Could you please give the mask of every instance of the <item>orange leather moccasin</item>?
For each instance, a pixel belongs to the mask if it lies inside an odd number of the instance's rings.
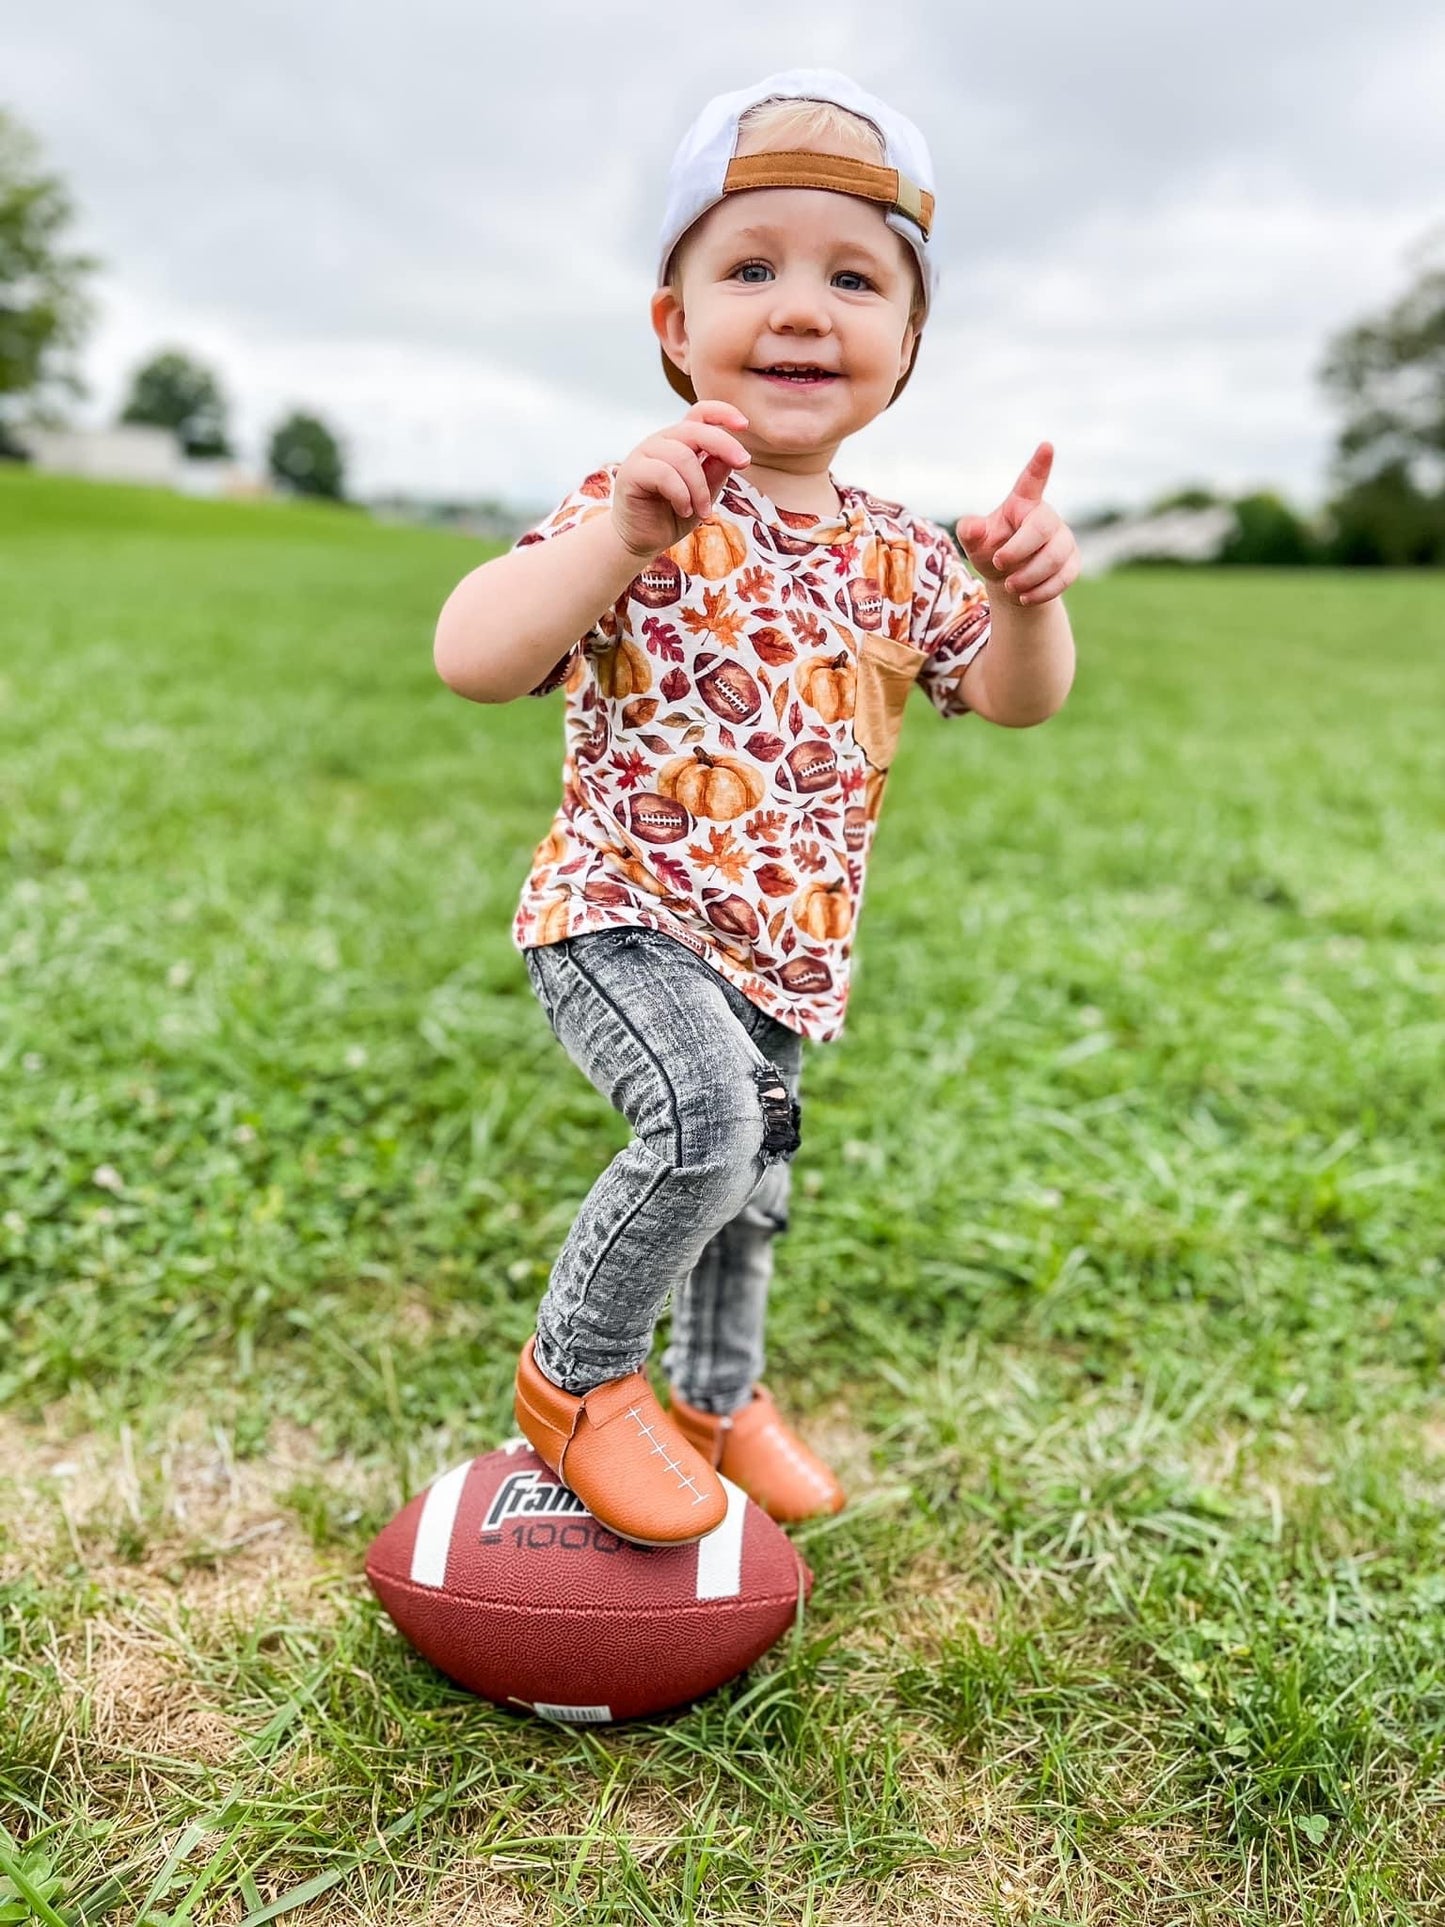
[[[793,1522],[821,1513],[836,1513],[843,1508],[847,1497],[832,1471],[786,1426],[765,1386],[757,1383],[751,1403],[731,1415],[712,1415],[690,1405],[670,1387],[670,1413],[681,1433],[720,1474],[740,1487],[776,1522]]]
[[[715,1529],[728,1513],[727,1493],[715,1469],[680,1432],[661,1406],[643,1369],[574,1395],[555,1385],[535,1362],[535,1331],[524,1344],[517,1369],[514,1408],[517,1425],[544,1461],[598,1521],[623,1538],[641,1546],[664,1547],[693,1543]]]

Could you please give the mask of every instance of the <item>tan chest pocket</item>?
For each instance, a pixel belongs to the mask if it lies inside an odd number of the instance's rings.
[[[893,760],[901,730],[906,699],[928,652],[881,633],[861,636],[856,669],[856,702],[853,723],[855,740],[874,769],[886,770]]]

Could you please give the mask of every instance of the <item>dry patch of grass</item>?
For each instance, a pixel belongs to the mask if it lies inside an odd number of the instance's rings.
[[[306,1432],[278,1423],[265,1459],[238,1462],[223,1435],[182,1416],[160,1440],[139,1447],[127,1427],[118,1440],[93,1434],[66,1437],[55,1419],[40,1429],[0,1417],[0,1490],[7,1524],[0,1538],[0,1584],[19,1582],[27,1573],[69,1563],[100,1596],[100,1608],[54,1629],[43,1655],[54,1677],[61,1726],[75,1750],[113,1765],[122,1756],[155,1756],[216,1765],[229,1755],[238,1737],[229,1712],[202,1683],[196,1661],[197,1633],[224,1624],[255,1625],[286,1616],[319,1627],[337,1614],[350,1565],[318,1552],[281,1496],[302,1479],[357,1502],[375,1477],[349,1461],[323,1461]]]
[[[1180,1461],[1200,1484],[1266,1510],[1277,1525],[1316,1489],[1344,1483],[1366,1462],[1378,1473],[1385,1467],[1404,1498],[1428,1504],[1445,1504],[1445,1420],[1413,1409],[1380,1408],[1369,1420],[1343,1428],[1315,1417],[1295,1413],[1266,1430],[1239,1426],[1223,1426],[1207,1438],[1190,1440],[1180,1448]]]
[[[126,1425],[117,1438],[90,1433],[66,1436],[54,1425],[33,1429],[0,1415],[0,1480],[11,1528],[8,1543],[0,1546],[0,1583],[32,1565],[34,1544],[61,1535],[101,1591],[150,1596],[160,1593],[219,1612],[251,1609],[268,1593],[298,1600],[326,1568],[281,1497],[300,1481],[322,1486],[359,1506],[374,1491],[378,1475],[348,1458],[324,1460],[304,1429],[277,1420],[264,1458],[237,1460],[223,1431],[186,1414],[175,1418],[163,1437],[139,1445]]]
[[[217,1766],[230,1755],[237,1735],[224,1709],[212,1701],[190,1672],[176,1630],[140,1608],[118,1607],[86,1624],[74,1636],[57,1641],[52,1651],[61,1718],[78,1754],[88,1750],[112,1762],[121,1754],[166,1756]]]
[[[1440,1476],[1445,1477],[1445,1416],[1438,1419],[1426,1419],[1419,1429],[1420,1441],[1430,1459],[1442,1462],[1436,1469]]]
[[[790,1405],[786,1387],[768,1384],[781,1415],[811,1449],[831,1467],[851,1498],[872,1493],[883,1483],[873,1465],[873,1453],[878,1440],[858,1424],[846,1399],[840,1397],[805,1415]]]
[[[479,1922],[487,1922],[489,1927],[530,1927],[537,1919],[537,1901],[519,1892],[482,1862],[475,1862],[442,1876],[425,1908],[409,1916],[421,1927],[476,1927]]]
[[[895,1653],[901,1648],[924,1661],[936,1660],[943,1641],[957,1636],[960,1627],[966,1627],[987,1643],[992,1637],[998,1614],[997,1586],[966,1576],[947,1563],[936,1549],[930,1547],[908,1565],[887,1599],[885,1624],[878,1630],[869,1628],[864,1643],[877,1644]]]

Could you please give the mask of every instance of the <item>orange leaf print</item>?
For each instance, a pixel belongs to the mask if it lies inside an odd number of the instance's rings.
[[[784,812],[776,810],[760,810],[753,813],[743,826],[743,833],[748,837],[760,842],[781,840],[788,819]]]
[[[694,843],[687,846],[686,854],[695,862],[721,872],[729,882],[738,883],[746,873],[750,864],[747,853],[735,843],[731,829],[711,827],[708,833],[709,847]]]
[[[681,623],[696,634],[710,633],[724,646],[735,650],[744,619],[741,611],[727,611],[728,592],[724,587],[714,591],[703,589],[704,610],[699,612],[685,605],[680,612]]]
[[[788,609],[786,617],[799,641],[813,648],[821,648],[826,644],[824,625],[812,611],[800,609]]]

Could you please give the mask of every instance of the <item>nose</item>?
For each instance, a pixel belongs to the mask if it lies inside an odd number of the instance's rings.
[[[778,278],[770,313],[770,324],[776,333],[804,332],[826,334],[832,331],[824,290],[816,276],[805,273],[796,273]]]

